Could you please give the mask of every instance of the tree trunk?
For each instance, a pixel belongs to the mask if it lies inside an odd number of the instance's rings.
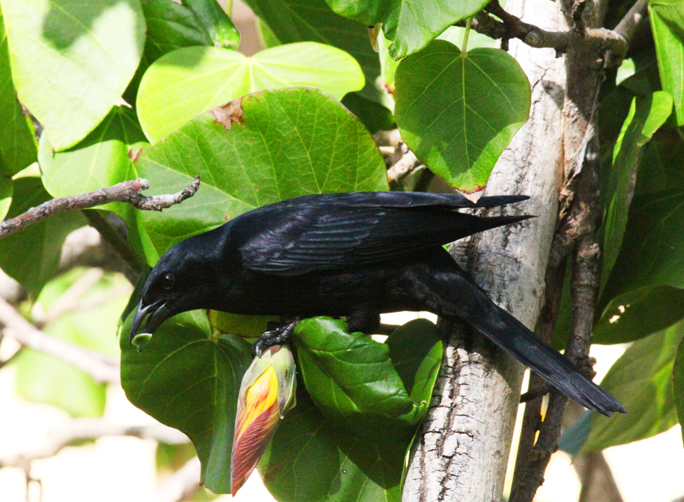
[[[501,500],[506,468],[518,404],[523,366],[462,324],[441,322],[447,341],[442,367],[429,411],[414,444],[403,492],[404,501],[447,501],[489,502]],[[502,209],[508,214],[532,214],[538,217],[527,222],[485,232],[467,241],[459,241],[453,248],[454,257],[465,266],[496,303],[509,311],[529,327],[533,328],[542,306],[548,257],[556,221],[558,197],[563,175],[563,138],[562,109],[564,100],[565,70],[563,58],[556,59],[552,49],[533,49],[511,40],[511,53],[525,70],[532,87],[532,105],[530,118],[501,157],[487,185],[486,194],[525,194],[531,197],[529,201]],[[515,0],[507,3],[505,9],[546,30],[567,30],[557,3],[540,0]]]

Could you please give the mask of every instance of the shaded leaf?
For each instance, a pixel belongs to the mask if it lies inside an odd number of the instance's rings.
[[[52,278],[58,267],[63,241],[70,232],[86,224],[84,217],[79,212],[68,212],[54,215],[47,220],[33,224],[5,238],[0,241],[0,268],[20,283],[32,296],[36,297],[44,285]],[[27,177],[14,180],[14,194],[7,218],[16,216],[50,199],[49,195],[44,189],[40,178]]]
[[[401,61],[396,73],[395,114],[402,137],[414,153],[435,173],[460,190],[471,193],[483,189],[499,156],[528,117],[530,102],[530,85],[524,73],[516,61],[504,51],[496,49],[475,49],[465,54],[448,42],[439,40],[431,43],[426,49]]]
[[[242,114],[239,123],[233,123],[229,131],[210,112],[198,117],[161,142],[144,150],[135,164],[139,174],[150,181],[153,193],[171,193],[186,187],[198,173],[202,178],[202,188],[195,196],[159,215],[148,211],[140,215],[159,254],[186,237],[211,229],[250,209],[300,195],[328,192],[387,190],[387,181],[384,163],[372,138],[362,124],[334,99],[310,88],[292,88],[249,95],[234,103]]]
[[[192,10],[205,28],[215,46],[236,50],[239,44],[240,38],[240,34],[231,20],[221,6],[216,0],[183,0],[183,4]]]
[[[603,292],[601,303],[605,303],[614,298],[627,292],[648,286],[670,286],[684,289],[684,236],[681,231],[684,226],[684,188],[675,188],[668,190],[634,197],[630,210],[622,246],[614,267]]]
[[[223,333],[236,335],[245,338],[257,338],[268,329],[267,326],[269,322],[276,322],[280,320],[280,316],[249,316],[229,313],[212,310],[209,313],[209,320],[212,326]]]
[[[684,341],[681,341],[676,353],[673,370],[673,395],[676,408],[678,422],[681,424],[684,417],[684,348]],[[684,431],[683,433],[683,441],[684,439]]]
[[[611,368],[600,384],[627,408],[627,414],[618,414],[608,418],[594,413],[591,418],[591,430],[582,451],[598,451],[608,447],[647,438],[669,429],[677,422],[672,387],[672,371],[676,352],[684,335],[684,324],[679,323],[666,330],[636,341]]]
[[[0,9],[0,175],[11,176],[22,170],[36,160],[36,143],[33,131],[33,126],[29,118],[22,113],[22,108],[16,97],[16,90],[14,86],[10,64],[8,41],[6,36],[2,9]],[[2,191],[6,193],[6,182]],[[0,215],[4,216],[4,212],[0,211]]]
[[[19,98],[38,119],[48,132],[54,149],[60,150],[73,146],[95,128],[121,96],[136,70],[142,53],[145,35],[145,20],[138,0],[80,0],[76,2],[65,0],[2,0],[9,44],[12,72]]]
[[[678,0],[650,0],[648,7],[650,20],[655,42],[658,65],[662,87],[673,97],[676,123],[677,127],[684,124],[684,4]]]
[[[670,326],[684,317],[684,290],[667,286],[654,286],[641,288],[624,294],[611,301],[596,324],[592,334],[592,343],[605,344],[613,344],[634,341],[666,328]]]
[[[238,337],[227,335],[211,337],[209,324],[203,312],[197,311],[176,316],[162,325],[140,354],[128,341],[132,315],[124,325],[120,341],[122,356],[122,386],[130,402],[165,424],[179,429],[190,437],[194,444],[202,464],[202,480],[207,487],[216,493],[230,493],[230,462],[238,391],[243,374],[251,362],[249,345]]]
[[[340,100],[346,93],[363,88],[364,78],[360,68],[354,59],[344,52],[332,47],[309,42],[267,48],[249,59],[240,53],[224,49],[196,46],[177,50],[162,57],[149,68],[142,80],[137,101],[138,112],[145,134],[155,143],[201,113],[251,92],[302,85],[316,86]]]
[[[464,0],[456,2],[449,0],[439,0],[427,2],[413,2],[409,0],[392,0],[381,2],[370,0],[326,0],[333,10],[340,15],[360,22],[367,26],[373,26],[379,23],[383,23],[382,27],[386,37],[394,43],[390,47],[390,54],[395,58],[402,58],[423,48],[449,27],[459,21],[471,16],[482,9],[487,4],[487,0]]]
[[[644,99],[634,98],[630,109],[614,148],[610,185],[608,189],[610,196],[604,218],[604,237],[602,271],[602,287],[606,283],[618,255],[627,222],[628,211],[633,197],[639,159],[641,149],[651,138],[656,131],[661,127],[672,111],[672,98],[665,92],[659,91]]]

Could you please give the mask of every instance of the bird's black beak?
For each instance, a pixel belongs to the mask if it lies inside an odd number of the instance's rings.
[[[141,299],[134,316],[131,328],[129,342],[132,343],[140,328],[146,316],[149,314],[150,316],[144,328],[145,333],[152,334],[162,323],[169,315],[169,310],[164,300],[157,301],[148,305],[144,305],[144,300]]]

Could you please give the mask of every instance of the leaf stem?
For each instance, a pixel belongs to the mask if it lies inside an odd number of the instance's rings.
[[[464,55],[467,51],[467,44],[469,36],[470,30],[471,30],[472,18],[468,18],[466,22],[465,32],[464,33],[462,45],[462,52]]]

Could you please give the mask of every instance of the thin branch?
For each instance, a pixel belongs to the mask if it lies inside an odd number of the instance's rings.
[[[29,225],[46,219],[54,214],[76,210],[86,209],[113,202],[123,202],[128,203],[138,209],[159,211],[181,202],[194,195],[200,184],[198,175],[193,182],[183,190],[174,194],[169,194],[153,196],[141,196],[140,191],[149,189],[149,183],[143,179],[138,179],[122,182],[112,186],[84,194],[53,199],[33,208],[18,216],[0,224],[0,238],[3,238]]]
[[[585,29],[575,29],[567,31],[548,31],[523,21],[519,18],[509,13],[496,0],[492,0],[485,8],[486,13],[480,13],[473,19],[472,28],[478,32],[494,39],[501,39],[505,40],[515,38],[532,47],[539,48],[553,48],[558,56],[567,52],[571,47],[586,46],[597,49],[611,50],[616,53],[625,53],[627,49],[627,41],[621,32],[601,28]],[[580,21],[583,2],[578,2],[576,11],[580,14]],[[578,28],[584,28],[583,22],[578,22]],[[458,22],[457,26],[465,26],[465,22]],[[498,17],[501,21],[496,19],[488,14]]]
[[[646,17],[648,13],[648,0],[637,0],[628,12],[618,24],[614,30],[616,33],[624,38],[629,45],[639,25]]]
[[[126,436],[144,439],[151,439],[170,444],[183,444],[189,441],[188,437],[179,431],[161,424],[149,425],[127,425],[111,423],[103,419],[90,419],[82,418],[69,421],[65,425],[48,432],[48,443],[35,449],[0,458],[0,467],[13,466],[20,467],[25,469],[30,468],[31,461],[52,457],[65,447],[77,441],[91,440],[106,436]]]
[[[178,470],[163,484],[156,497],[156,502],[181,502],[188,499],[195,493],[201,489],[200,481],[201,473],[201,465],[198,457],[194,457]]]
[[[420,162],[412,151],[408,150],[403,156],[388,169],[387,174],[389,183],[397,183],[410,174],[420,163]]]
[[[608,61],[607,66],[610,68],[617,68],[621,63],[641,22],[648,16],[648,0],[637,0],[627,13],[618,24],[613,31],[623,38],[626,42],[624,50],[620,51],[614,49],[609,52],[607,58]]]
[[[85,372],[98,382],[103,383],[116,383],[120,382],[119,369],[119,363],[117,359],[106,355],[48,335],[39,330],[29,322],[12,306],[3,299],[0,299],[0,323],[4,326],[3,335],[13,338],[26,347],[54,356],[68,363]]]

